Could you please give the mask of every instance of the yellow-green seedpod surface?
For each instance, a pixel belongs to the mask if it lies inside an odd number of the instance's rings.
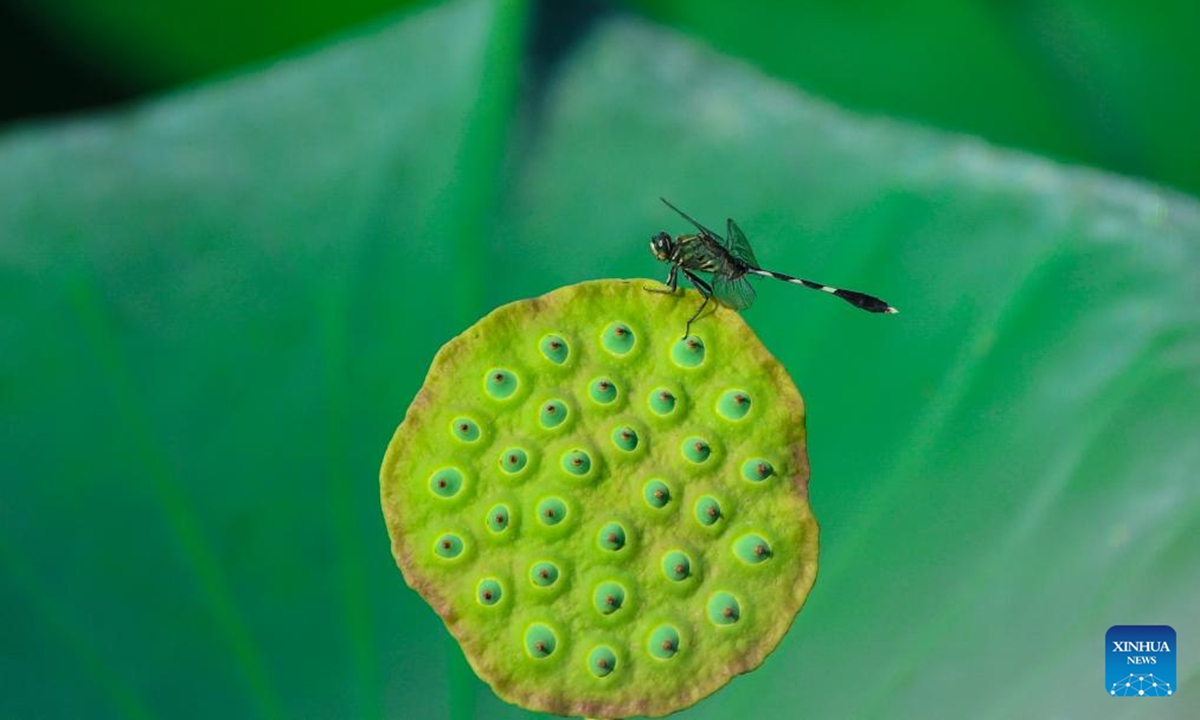
[[[441,349],[387,451],[381,471],[382,504],[397,561],[408,583],[441,615],[477,673],[503,698],[531,709],[559,714],[607,718],[665,715],[709,695],[737,674],[755,669],[780,641],[804,602],[817,572],[818,527],[809,505],[803,402],[790,377],[737,314],[721,307],[698,320],[687,338],[680,336],[701,299],[693,292],[672,296],[645,291],[651,280],[586,282],[499,308]]]

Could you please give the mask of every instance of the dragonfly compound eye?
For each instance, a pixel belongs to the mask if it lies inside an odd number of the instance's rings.
[[[661,232],[652,237],[651,243],[651,248],[656,257],[661,260],[666,260],[670,254],[671,244],[671,239],[669,234],[665,232]]]

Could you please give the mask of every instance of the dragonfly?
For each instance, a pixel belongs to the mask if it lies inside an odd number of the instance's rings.
[[[732,218],[727,218],[727,228],[724,240],[664,198],[659,199],[696,228],[698,232],[674,237],[664,231],[651,236],[650,249],[656,258],[671,265],[666,282],[668,289],[644,288],[648,291],[675,294],[680,273],[702,294],[704,301],[687,322],[684,339],[690,334],[690,327],[713,299],[726,306],[738,311],[751,307],[757,295],[746,276],[753,275],[768,277],[822,291],[840,298],[858,308],[873,313],[896,314],[898,310],[877,297],[856,291],[837,288],[801,278],[761,268],[745,235]],[[697,273],[710,274],[710,280],[706,280]]]

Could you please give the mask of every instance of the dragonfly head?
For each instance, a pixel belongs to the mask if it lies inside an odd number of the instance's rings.
[[[663,261],[668,261],[673,250],[674,244],[669,234],[665,232],[660,232],[653,236],[650,242],[650,249],[657,259]]]

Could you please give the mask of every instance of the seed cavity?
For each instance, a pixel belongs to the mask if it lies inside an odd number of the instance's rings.
[[[741,612],[739,600],[732,594],[725,591],[718,591],[711,595],[707,604],[707,615],[710,622],[718,626],[724,626],[736,624],[740,619]]]
[[[711,495],[704,495],[699,498],[696,503],[694,509],[695,518],[702,526],[712,526],[719,522],[723,516],[722,510],[719,501]]]
[[[599,531],[597,540],[598,544],[602,549],[610,551],[618,551],[625,547],[627,539],[626,531],[622,524],[616,521],[605,524]]]
[[[446,499],[452,498],[459,494],[463,487],[464,478],[461,472],[455,468],[443,468],[433,473],[430,478],[429,485],[431,492],[438,497]]]
[[[519,382],[518,378],[513,371],[502,368],[492,368],[484,377],[485,390],[490,397],[499,400],[503,400],[512,396],[518,388]]]
[[[619,390],[615,381],[607,377],[601,377],[592,381],[589,387],[589,396],[595,402],[601,405],[610,405],[617,399]]]
[[[662,571],[669,580],[676,582],[684,581],[692,575],[692,562],[687,553],[679,550],[674,550],[668,552],[663,555],[661,562]]]
[[[620,610],[626,600],[626,589],[622,584],[612,581],[606,581],[598,585],[593,592],[593,606],[601,615],[610,615]]]
[[[539,344],[539,348],[543,356],[550,361],[561,366],[568,359],[569,353],[569,346],[565,340],[560,336],[555,334],[548,334],[543,336]]]
[[[647,651],[653,657],[664,660],[674,657],[680,649],[680,635],[678,630],[675,626],[668,624],[663,624],[654,629],[647,640]]]
[[[560,498],[552,496],[541,499],[537,505],[537,517],[542,524],[551,527],[560,524],[566,517],[568,511],[567,504]]]
[[[527,653],[534,659],[543,659],[552,655],[557,647],[557,637],[550,627],[541,623],[532,623],[527,628],[525,634],[525,644]]]
[[[646,503],[652,508],[657,509],[661,509],[667,506],[671,500],[671,492],[669,486],[663,481],[659,479],[651,479],[643,486],[643,497]]]
[[[567,418],[569,412],[567,406],[562,400],[556,399],[553,399],[542,402],[539,413],[539,422],[542,427],[546,429],[553,429],[562,425]]]
[[[561,459],[561,467],[569,474],[580,477],[587,475],[590,471],[592,466],[592,461],[590,455],[585,451],[581,449],[575,449],[564,453]]]
[[[559,568],[553,562],[547,561],[540,561],[532,565],[529,573],[529,577],[532,584],[538,587],[545,588],[551,587],[558,581],[560,574]]]
[[[743,463],[741,471],[742,475],[745,479],[755,483],[761,482],[774,475],[774,469],[770,462],[761,458],[754,458]]]
[[[503,504],[497,504],[490,509],[486,517],[486,524],[489,530],[494,533],[499,534],[504,532],[509,528],[511,519],[510,511],[507,505]]]
[[[664,387],[659,387],[652,390],[648,397],[648,404],[650,409],[654,414],[664,417],[671,415],[675,411],[677,403],[677,399],[674,393],[670,390]]]
[[[487,606],[494,606],[499,602],[502,596],[502,587],[498,580],[494,578],[487,578],[480,581],[476,590],[476,598],[480,605]]]
[[[703,438],[696,436],[692,436],[685,439],[681,445],[681,451],[684,458],[693,463],[698,464],[703,464],[708,460],[712,453],[712,449],[710,443]]]
[[[436,555],[443,559],[453,559],[459,557],[462,553],[464,549],[464,543],[462,538],[453,533],[444,533],[435,540],[433,549]]]
[[[613,322],[606,327],[602,335],[602,346],[610,353],[617,356],[623,356],[629,353],[634,347],[636,343],[636,337],[629,325],[623,322]]]
[[[594,676],[598,678],[608,677],[616,668],[617,664],[617,658],[614,650],[608,646],[602,645],[596,647],[589,653],[588,662],[589,669]]]
[[[759,565],[771,559],[773,553],[770,543],[758,533],[747,533],[734,541],[733,548],[735,555],[743,562],[750,565]]]
[[[727,420],[736,421],[743,419],[749,413],[752,403],[750,394],[742,390],[729,390],[722,395],[717,404],[717,412]]]
[[[456,417],[451,424],[451,431],[454,437],[460,441],[466,443],[474,443],[480,438],[480,430],[478,424],[469,418],[463,417]]]
[[[706,351],[703,340],[696,335],[690,335],[676,342],[671,351],[671,359],[674,364],[684,369],[693,369],[698,367],[704,362]]]
[[[517,447],[512,447],[503,451],[500,455],[498,460],[501,468],[504,472],[511,474],[516,474],[522,471],[526,466],[528,462],[528,456],[524,449]]]
[[[619,426],[613,430],[612,436],[612,440],[615,446],[619,449],[626,452],[631,452],[637,448],[639,440],[636,430],[629,426]]]

